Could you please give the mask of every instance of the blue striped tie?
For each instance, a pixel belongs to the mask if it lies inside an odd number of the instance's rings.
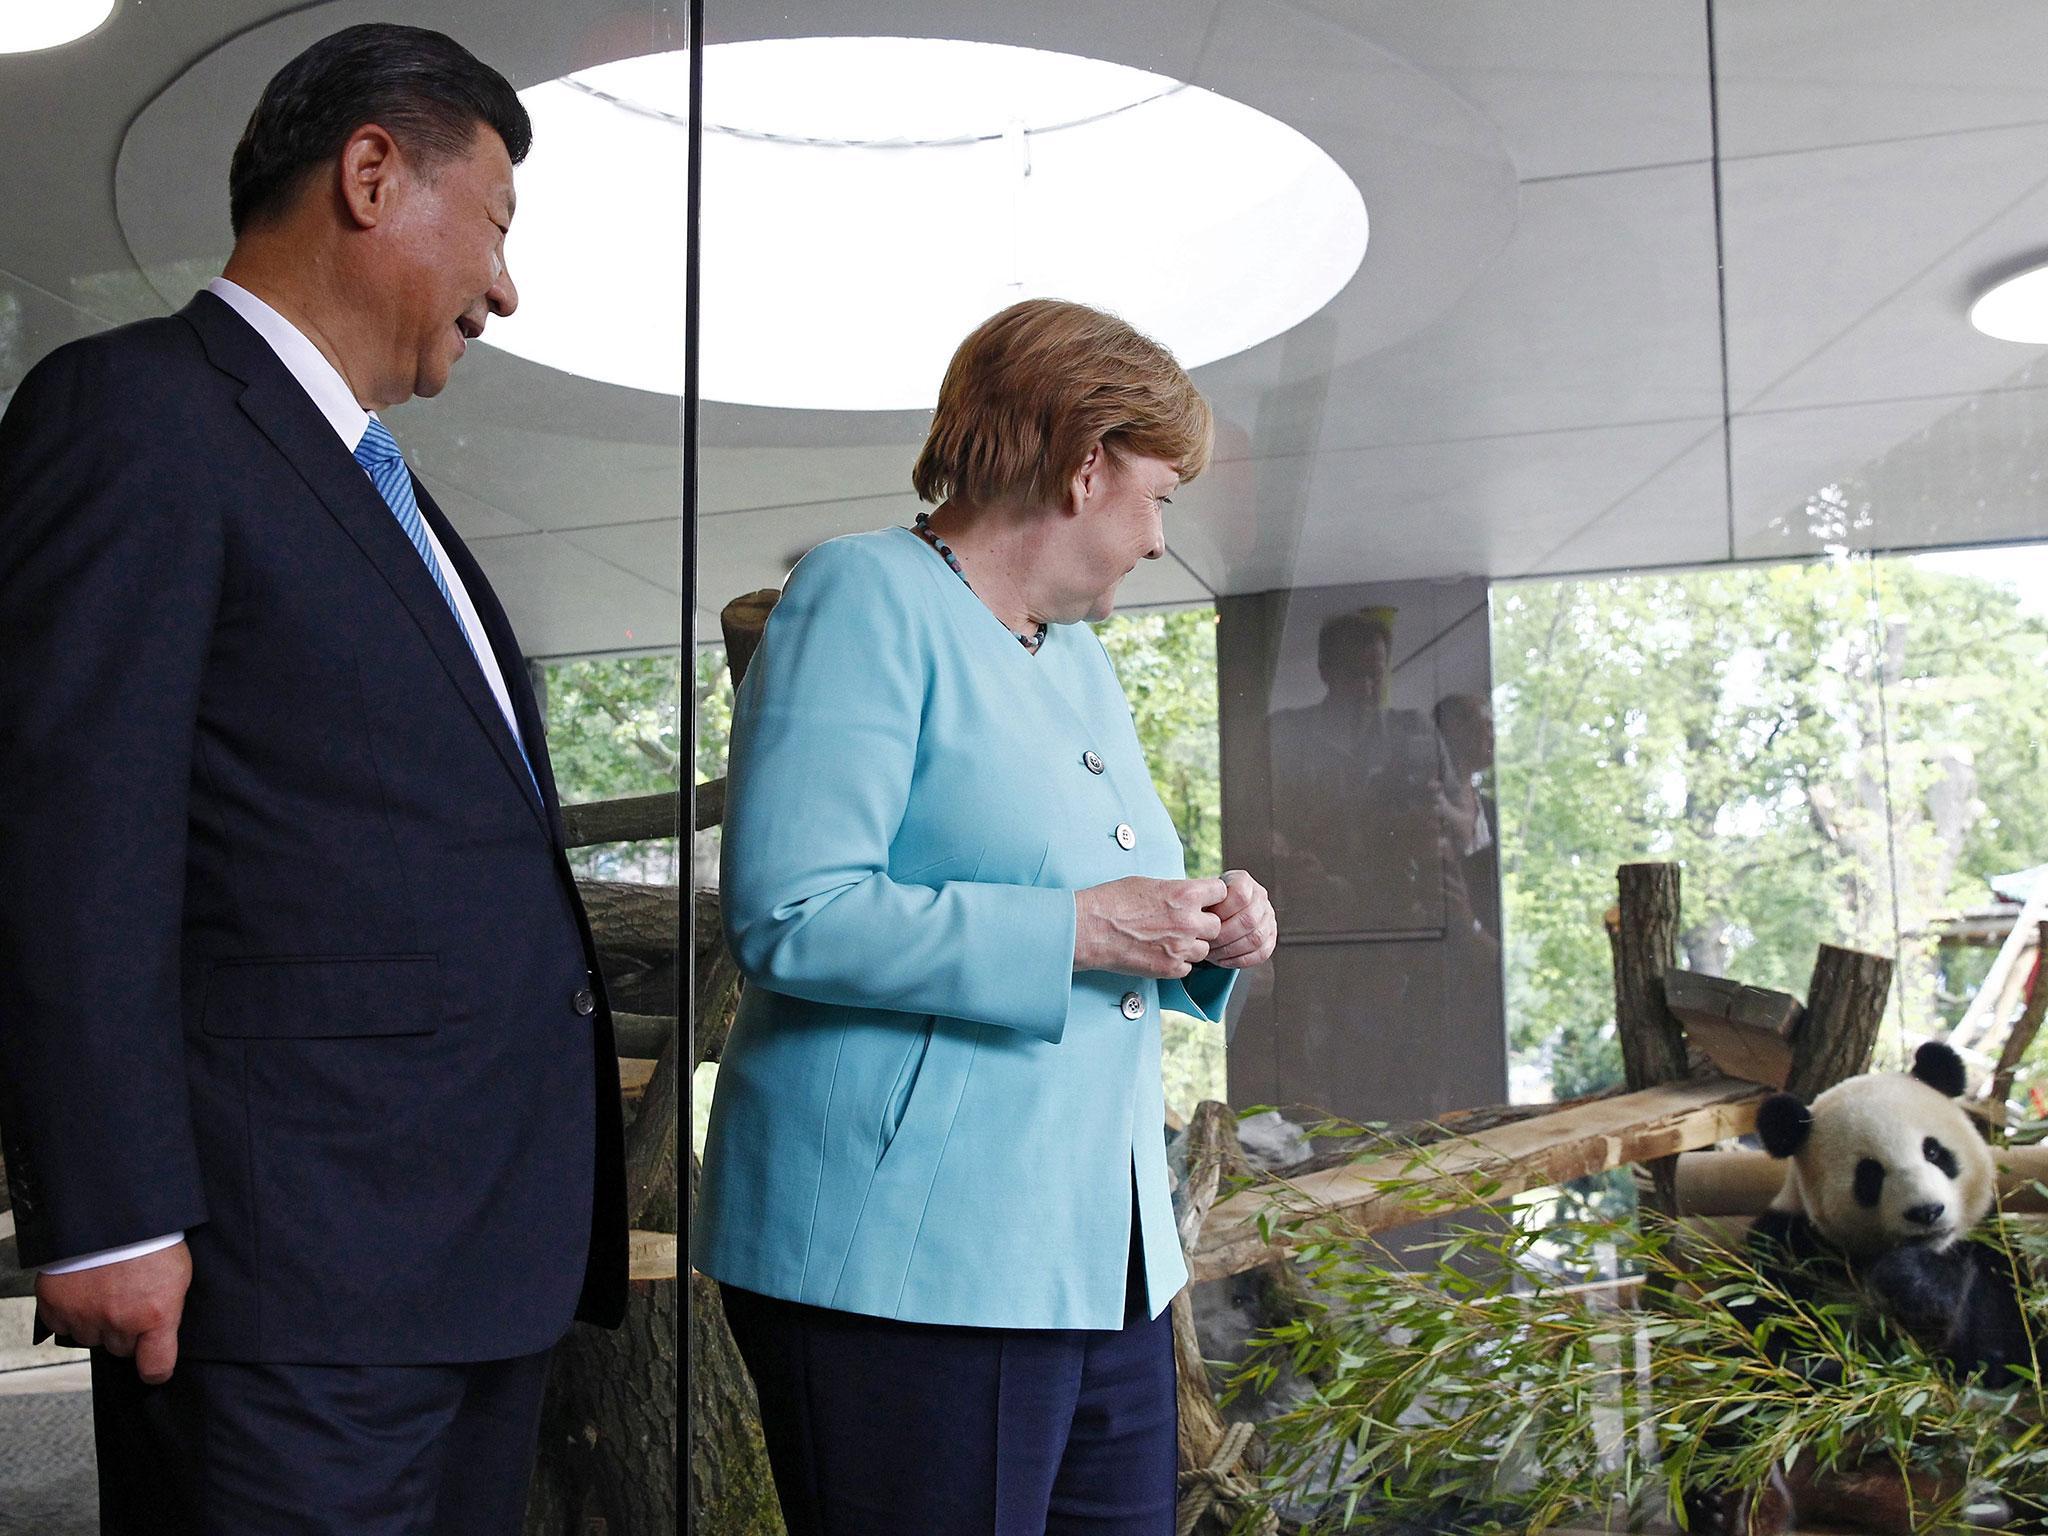
[[[354,454],[418,553],[482,671],[482,662],[429,540],[409,471],[394,437],[381,422],[372,416]],[[538,782],[518,730],[507,721],[536,793],[540,797]]]

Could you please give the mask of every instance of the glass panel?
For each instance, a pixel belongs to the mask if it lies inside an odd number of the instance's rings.
[[[2041,85],[2019,60],[2048,40],[2048,20],[2019,3],[1856,17],[1814,0],[1716,0],[1704,7],[1223,1],[1192,22],[1182,6],[860,7],[832,24],[749,0],[713,0],[706,47],[704,528],[697,602],[699,778],[719,775],[730,722],[716,614],[838,537],[911,524],[922,506],[909,485],[952,345],[1013,301],[1051,296],[1114,311],[1174,350],[1215,413],[1213,458],[1164,513],[1166,557],[1137,565],[1097,623],[1190,873],[1247,870],[1270,891],[1280,933],[1272,961],[1240,976],[1222,1023],[1160,1010],[1162,1139],[1184,1218],[1205,1188],[1185,1123],[1204,1098],[1227,1102],[1251,1168],[1341,1188],[1370,1258],[1406,1254],[1441,1229],[1324,1173],[1360,1145],[1323,1124],[1518,1126],[1540,1106],[1626,1087],[1609,916],[1623,863],[1676,864],[1681,888],[1667,959],[1692,973],[1806,1001],[1825,947],[1876,957],[1874,1065],[1902,1067],[1929,1037],[1958,1047],[1984,1118],[2031,1136],[2048,1114],[2037,1048],[2017,1045],[2048,889],[2034,680],[2048,656],[2039,327],[2011,339],[1971,324],[1979,297],[2041,262]],[[944,1033],[906,1004],[874,1025],[898,1054],[773,1145],[759,1087],[728,1113],[763,1231],[706,1259],[709,1273],[850,1312],[939,1321],[941,1285],[856,1300],[865,1263],[973,1269],[969,1244],[946,1245],[944,1158],[917,1208],[939,1224],[862,1250],[865,1190],[796,1235],[777,1224],[761,1169],[855,1167],[887,1190],[886,1136],[837,1142],[841,1110],[885,1128],[945,1076]],[[1561,1146],[1518,1132],[1485,1211],[1520,1224],[1674,1198],[1636,1165],[1664,1144],[1630,1121]],[[1188,1247],[1200,1355],[1240,1360],[1258,1323],[1300,1318],[1298,1283],[1342,1288],[1331,1276],[1258,1279],[1244,1204]],[[1114,1275],[1128,1234],[1119,1158],[1071,1175],[1075,1200],[1107,1201],[1098,1227],[1005,1276]],[[1019,1148],[1081,1102],[1050,1063],[1000,1129]],[[1533,1249],[1551,1269],[1607,1284],[1638,1258],[1559,1240]],[[1061,784],[1060,827],[1091,814],[1090,786],[993,750],[984,772]],[[825,814],[861,765],[833,761],[789,814]],[[1283,1370],[1228,1413],[1259,1420],[1308,1389]],[[1251,114],[1230,143],[1202,137],[1212,97]],[[1151,1147],[1149,1062],[1144,1057],[1132,1153]],[[1182,1443],[1185,1474],[1223,1443],[1205,1426]],[[1749,1121],[1689,1119],[1687,1151]],[[826,1275],[763,1253],[827,1249]],[[974,887],[979,826],[950,880]],[[793,1043],[777,1066],[797,1078],[816,1064]],[[698,1105],[708,1179],[721,1142]],[[979,1051],[1016,1045],[982,1018]],[[1321,1446],[1324,1472],[1359,1448]]]

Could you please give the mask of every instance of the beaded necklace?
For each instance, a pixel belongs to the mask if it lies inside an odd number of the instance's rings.
[[[914,531],[943,557],[947,564],[969,589],[973,590],[963,569],[954,553],[938,533],[929,526],[929,512],[921,511],[916,514]],[[1049,627],[1041,621],[1034,635],[1012,634],[1026,650],[1035,654],[1047,637]]]

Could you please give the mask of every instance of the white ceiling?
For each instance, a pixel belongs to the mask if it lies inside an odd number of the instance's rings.
[[[1125,589],[1132,605],[1206,600],[1211,594],[1431,575],[1521,575],[1810,554],[1831,544],[1902,549],[2048,535],[2048,496],[2035,483],[2048,433],[2040,351],[1978,336],[1963,315],[1984,282],[2048,252],[2048,7],[2027,0],[1329,0],[837,0],[828,13],[760,0],[706,0],[708,41],[819,32],[970,37],[1089,53],[1190,80],[1288,120],[1338,159],[1367,196],[1373,239],[1360,273],[1329,308],[1279,338],[1196,373],[1219,413],[1218,464],[1175,501],[1172,558],[1136,572]],[[248,0],[179,7],[125,0],[111,24],[79,45],[0,61],[0,207],[18,211],[0,230],[0,394],[61,340],[180,303],[224,255],[226,155],[267,73],[316,35],[385,12],[359,0],[297,8]],[[393,413],[409,455],[489,570],[536,655],[673,645],[680,637],[678,402],[579,380],[477,347],[444,397]],[[764,411],[707,402],[702,409],[697,634],[729,595],[774,582],[819,538],[907,518],[921,415]],[[579,66],[680,43],[670,7],[612,1],[419,0],[407,16],[462,37],[522,87]],[[1200,197],[1200,167],[1165,172],[1177,198]],[[1839,517],[1808,510],[1830,485],[1849,510]],[[715,185],[703,208],[708,240],[720,217]]]

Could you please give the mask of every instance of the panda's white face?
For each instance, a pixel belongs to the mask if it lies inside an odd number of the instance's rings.
[[[1957,1102],[1904,1073],[1876,1073],[1848,1080],[1818,1096],[1811,1107],[1812,1130],[1794,1155],[1780,1207],[1801,1209],[1829,1239],[1853,1256],[1866,1257],[1911,1241],[1946,1247],[1965,1235],[1989,1213],[1995,1198],[1995,1167],[1989,1149]]]

